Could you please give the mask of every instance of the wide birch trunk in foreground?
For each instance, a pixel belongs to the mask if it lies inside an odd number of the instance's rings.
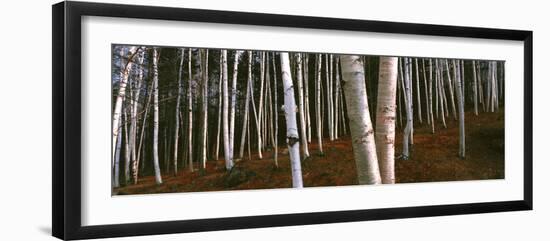
[[[359,184],[380,184],[381,180],[375,144],[373,127],[371,121],[368,105],[365,81],[364,67],[360,57],[352,55],[342,55],[340,58],[342,73],[343,87],[346,101],[347,113],[351,135],[352,144],[358,175],[358,180]]]
[[[376,141],[378,162],[380,166],[380,171],[382,183],[387,184],[391,184],[395,183],[394,161],[395,145],[395,129],[396,107],[397,74],[398,70],[398,57],[380,57],[379,66],[379,76],[377,102],[376,125],[375,139]]]
[[[301,166],[300,159],[298,127],[297,128],[296,113],[296,105],[294,95],[294,90],[292,82],[291,72],[288,53],[280,53],[281,69],[283,82],[284,98],[284,108],[287,128],[287,142],[291,165],[293,188],[303,188]]]

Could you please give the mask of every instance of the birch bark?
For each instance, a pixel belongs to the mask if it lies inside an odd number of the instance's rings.
[[[381,180],[375,144],[373,127],[372,125],[368,106],[363,63],[359,56],[347,55],[341,55],[340,58],[345,96],[353,149],[358,175],[359,184],[380,184]]]
[[[299,142],[299,137],[296,118],[296,103],[294,97],[294,90],[292,82],[291,72],[288,53],[282,52],[280,55],[282,79],[283,79],[284,101],[284,106],[287,129],[287,142],[291,165],[292,173],[292,178],[293,188],[302,188],[303,185],[300,159]]]
[[[398,57],[380,57],[379,68],[379,76],[377,102],[375,141],[377,145],[377,155],[380,168],[381,180],[383,184],[391,184],[395,183],[395,177],[394,166],[395,162],[394,158],[395,154],[395,149],[394,145],[395,141],[395,129],[396,107],[396,96],[398,64]]]

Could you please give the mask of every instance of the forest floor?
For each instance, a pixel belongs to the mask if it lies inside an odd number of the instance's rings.
[[[442,126],[440,121],[436,121],[435,134],[431,134],[431,125],[419,124],[415,115],[414,142],[409,160],[395,160],[396,183],[494,179],[504,179],[504,112],[494,113],[480,112],[478,117],[472,112],[465,113],[466,147],[466,159],[458,158],[458,124],[450,114],[446,119],[447,129]],[[113,195],[156,193],[234,190],[284,188],[292,187],[291,169],[285,143],[279,143],[278,168],[275,167],[272,150],[264,151],[262,160],[258,159],[256,153],[252,153],[252,160],[248,160],[246,152],[243,160],[238,161],[231,172],[225,172],[224,160],[208,161],[206,170],[200,170],[195,167],[195,171],[180,170],[177,176],[170,174],[162,174],[163,185],[155,185],[154,176],[140,177],[138,185],[130,185],[113,190]],[[301,161],[304,187],[357,185],[357,176],[350,137],[346,136],[331,142],[327,139],[323,140],[324,155],[319,155],[317,142],[314,138],[309,145],[310,157]],[[397,122],[396,139],[396,156],[402,152],[402,132]]]

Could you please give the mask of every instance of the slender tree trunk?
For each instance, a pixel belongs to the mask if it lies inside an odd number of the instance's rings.
[[[322,140],[322,125],[321,120],[322,118],[321,109],[321,61],[322,57],[321,54],[318,54],[316,60],[316,81],[315,79],[316,85],[316,115],[317,115],[316,119],[317,135],[319,151],[320,154],[323,155]]]
[[[339,135],[338,130],[339,132],[339,113],[341,93],[340,81],[339,62],[339,58],[335,58],[335,75],[336,73],[335,82],[336,95],[335,100],[335,108],[334,115],[335,113],[334,128],[335,126],[334,134],[336,139],[338,139]]]
[[[278,103],[277,81],[277,74],[276,76],[277,71],[275,61],[275,54],[272,55],[272,60],[274,79],[274,89],[273,87],[274,95],[274,106],[275,116],[274,120],[275,124],[274,129],[275,134],[274,143],[274,162],[276,167],[278,168],[278,136],[279,138],[278,131],[278,110],[279,112]]]
[[[446,69],[448,86],[448,90],[451,102],[451,107],[453,112],[453,116],[456,121],[457,119],[457,115],[455,105],[455,100],[453,92],[453,81],[451,77],[450,72],[448,60],[445,60],[444,62]]]
[[[177,176],[178,165],[178,147],[179,131],[179,127],[180,119],[179,121],[180,113],[180,108],[181,96],[183,93],[182,77],[184,58],[184,48],[180,49],[181,53],[181,57],[180,62],[178,76],[178,94],[176,102],[175,119],[174,140],[173,167],[174,165],[174,176]]]
[[[134,172],[136,172],[138,163],[137,155],[137,148],[136,144],[138,124],[137,121],[138,104],[140,97],[141,87],[143,80],[143,67],[144,55],[145,49],[142,49],[138,56],[138,60],[139,64],[138,69],[138,77],[134,93],[134,98],[132,98],[133,104],[132,103],[131,120],[131,137],[130,141],[131,155],[131,161],[132,167],[131,167],[134,183],[137,183],[137,176],[134,175]]]
[[[249,130],[249,104],[250,100],[252,76],[252,52],[248,50],[248,73],[247,84],[245,101],[244,114],[243,127],[241,138],[240,152],[239,157],[243,159],[244,151],[244,146],[246,139],[246,135],[248,131],[249,134],[248,128]]]
[[[346,99],[347,111],[352,139],[352,143],[355,160],[357,168],[359,184],[380,184],[381,180],[377,157],[373,127],[372,125],[368,106],[363,63],[359,56],[347,55],[341,55],[340,57],[344,86],[343,84]]]
[[[305,54],[304,57],[304,82],[305,92],[304,96],[305,102],[305,113],[307,132],[307,139],[308,143],[311,143],[311,118],[310,114],[309,95],[309,54]]]
[[[235,134],[235,115],[236,103],[238,70],[239,58],[242,52],[237,50],[235,51],[233,68],[232,85],[230,91],[231,99],[230,103],[229,126],[229,151],[232,158],[234,158],[234,146],[235,140],[234,142]]]
[[[445,96],[443,84],[441,69],[439,68],[440,64],[436,58],[436,61],[436,71],[436,75],[438,79],[435,81],[438,81],[438,88],[440,100],[441,112],[441,118],[444,128],[446,128],[445,115],[445,105],[444,107]]]
[[[423,120],[422,119],[422,115],[421,100],[420,96],[421,96],[420,82],[419,73],[418,62],[418,58],[416,58],[414,59],[415,63],[416,82],[416,87],[418,112],[417,116],[418,116],[419,123],[422,124]],[[411,68],[412,70],[412,67]]]
[[[297,79],[298,89],[299,111],[300,125],[301,134],[302,138],[301,138],[303,150],[304,159],[309,157],[308,145],[306,137],[306,125],[304,113],[303,89],[302,66],[302,57],[300,53],[296,53]],[[285,96],[287,91],[285,87]],[[285,101],[286,103],[286,99],[285,97]]]
[[[122,135],[118,135],[117,137],[115,150],[114,163],[113,187],[117,188],[120,187],[120,179],[119,175],[120,171],[120,154],[122,139]]]
[[[343,135],[347,135],[347,128],[345,114],[345,110],[344,94],[342,89],[341,87],[340,94],[340,105],[342,125],[342,129]],[[340,67],[341,69],[341,64]]]
[[[404,84],[405,102],[406,118],[406,123],[405,128],[403,132],[403,150],[402,157],[404,160],[408,160],[410,155],[409,150],[409,142],[411,139],[412,126],[413,120],[412,103],[412,83],[410,79],[409,70],[410,70],[409,66],[411,63],[408,58],[403,58],[404,62],[403,64],[404,72],[404,76],[403,80]]]
[[[432,59],[429,59],[429,83],[428,93],[429,97],[428,101],[429,103],[429,113],[431,125],[432,134],[436,133],[435,132],[435,127],[433,111],[433,98],[432,100],[433,92],[433,84],[432,63]]]
[[[158,141],[159,127],[159,102],[158,97],[159,93],[158,86],[158,55],[156,46],[153,50],[153,86],[154,86],[153,90],[154,102],[153,106],[154,110],[154,123],[153,146],[153,161],[154,165],[155,175],[156,184],[158,185],[162,184],[162,180],[159,163]]]
[[[481,73],[481,62],[477,62],[477,67],[476,65],[477,71],[478,88],[479,98],[479,102],[481,105],[484,112],[488,112],[487,111],[485,104],[484,97],[483,81]]]
[[[208,127],[208,73],[208,56],[209,52],[207,48],[206,50],[203,50],[203,58],[201,55],[201,59],[204,64],[201,65],[202,69],[202,75],[203,80],[202,85],[202,97],[201,95],[202,103],[202,123],[201,136],[202,140],[201,147],[201,168],[204,169],[206,168],[207,154],[207,141],[208,137],[207,133]]]
[[[222,65],[223,60],[221,51],[220,50],[219,67],[219,71],[218,92],[218,122],[216,135],[215,154],[215,159],[219,161],[219,153],[220,139],[221,125],[222,115],[223,95],[222,91],[223,79],[223,73],[222,68],[223,70],[223,63]]]
[[[262,127],[262,123],[261,123],[263,111],[263,103],[264,81],[264,67],[265,67],[264,63],[265,57],[264,58],[265,53],[261,51],[260,56],[260,92],[258,109],[257,126],[257,133],[258,147],[257,145],[258,151],[258,155],[259,159],[262,159],[262,148],[263,144],[262,135],[261,133],[263,128]]]
[[[455,77],[456,81],[455,89],[457,96],[458,107],[459,115],[459,157],[461,158],[465,158],[465,137],[464,114],[464,99],[462,93],[462,83],[460,75],[460,71],[457,67],[459,60],[454,60]]]
[[[188,57],[188,77],[189,82],[188,89],[188,156],[188,165],[190,172],[194,172],[193,163],[193,99],[192,88],[193,84],[192,71],[192,52],[191,48],[189,48]]]
[[[125,99],[127,83],[128,83],[129,73],[132,68],[133,63],[132,59],[136,52],[138,48],[134,46],[129,48],[128,53],[128,61],[124,67],[122,59],[120,65],[121,70],[120,77],[118,93],[116,99],[113,113],[112,126],[112,161],[114,159],[116,148],[117,139],[119,134],[120,128],[120,120],[122,112],[122,107],[124,99]],[[120,58],[123,58],[122,53]]]
[[[227,83],[228,79],[227,54],[227,50],[222,50],[222,62],[223,70],[222,68],[223,76],[222,80],[223,86],[223,139],[224,147],[225,165],[227,170],[231,170],[233,166],[233,159],[232,154],[230,149],[229,130],[228,108],[229,108],[228,84]]]
[[[284,101],[284,106],[287,128],[287,142],[291,165],[292,173],[292,178],[293,188],[303,188],[299,146],[299,137],[296,116],[296,103],[294,97],[294,90],[292,82],[291,72],[288,53],[282,52],[280,55],[282,79],[283,79]],[[301,66],[301,61],[298,54],[298,61],[297,65]],[[300,66],[298,72],[301,72]]]
[[[377,144],[377,155],[379,164],[382,183],[387,184],[391,184],[395,183],[394,158],[395,149],[394,145],[395,141],[395,128],[396,106],[396,98],[398,57],[380,57],[379,68],[379,78],[378,87],[377,104],[375,140]]]
[[[137,184],[138,180],[139,164],[140,166],[141,160],[141,152],[145,130],[146,125],[147,121],[148,113],[149,108],[152,97],[152,93],[154,88],[154,83],[155,82],[151,81],[151,85],[149,90],[147,90],[148,96],[147,105],[146,103],[145,109],[142,126],[140,137],[140,139],[137,152],[137,161],[136,166],[133,171],[133,174],[134,184]]]
[[[430,111],[431,108],[429,100],[429,96],[428,91],[429,87],[427,83],[427,79],[425,65],[425,59],[422,59],[422,64],[421,62],[422,67],[423,79],[424,86],[425,100],[425,104],[426,122],[427,120],[428,124],[431,124],[431,113],[430,115],[431,109]],[[420,101],[419,104],[420,106]]]
[[[474,81],[473,88],[474,107],[474,111],[476,116],[478,115],[478,90],[477,85],[478,85],[477,81],[476,64],[476,60],[472,61],[472,65],[473,81]]]
[[[129,140],[128,118],[128,111],[123,109],[124,113],[124,136],[125,142],[124,140],[125,153],[125,157],[124,176],[125,180],[124,184],[127,185],[130,183],[130,167],[131,153],[130,149]]]
[[[334,140],[333,132],[332,115],[332,104],[331,83],[331,57],[333,57],[328,54],[325,54],[325,65],[326,81],[325,79],[326,85],[326,96],[327,116],[328,126],[329,136],[330,142]]]

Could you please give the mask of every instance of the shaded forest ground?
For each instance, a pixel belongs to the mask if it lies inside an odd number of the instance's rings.
[[[504,112],[496,113],[480,113],[478,117],[471,112],[465,113],[466,133],[466,158],[461,160],[458,156],[458,123],[449,114],[446,130],[438,120],[435,134],[431,134],[431,127],[426,124],[420,125],[415,117],[414,142],[409,160],[396,160],[396,183],[469,180],[496,179],[504,178]],[[154,176],[141,177],[138,184],[114,189],[113,195],[155,193],[211,191],[280,188],[288,188],[292,186],[291,171],[285,143],[280,143],[278,159],[279,167],[275,168],[272,150],[265,150],[263,159],[259,160],[253,153],[252,160],[248,160],[246,153],[244,159],[236,163],[235,168],[229,173],[225,172],[224,161],[208,161],[206,170],[197,170],[191,173],[187,169],[179,172],[178,177],[171,174],[163,175],[163,185],[156,186]],[[311,157],[302,161],[303,182],[305,187],[320,186],[332,186],[353,185],[357,184],[357,178],[350,138],[347,136],[331,142],[327,138],[323,143],[325,155],[318,155],[317,141],[313,138],[309,148]],[[396,155],[401,154],[402,132],[398,125],[396,133]]]

